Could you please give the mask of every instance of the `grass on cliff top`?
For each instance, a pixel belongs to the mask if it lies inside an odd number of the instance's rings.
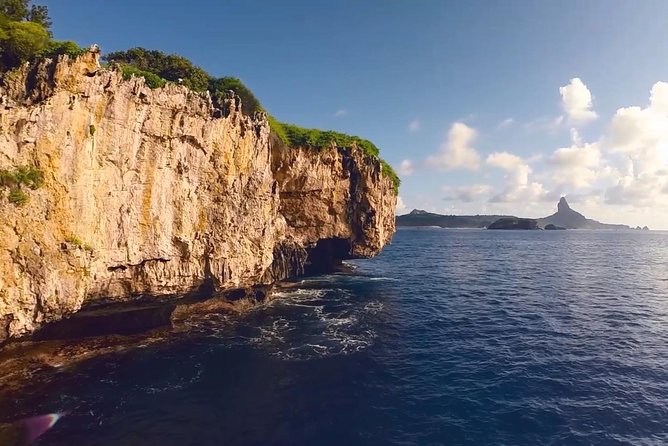
[[[216,107],[223,108],[225,99],[229,99],[229,92],[232,91],[241,101],[243,114],[251,117],[257,112],[267,112],[252,92],[240,79],[232,77],[213,77],[184,57],[173,54],[166,54],[159,51],[137,47],[124,51],[113,52],[103,57],[107,62],[118,64],[121,68],[125,79],[135,76],[143,76],[148,86],[152,88],[162,87],[166,82],[177,82],[196,91],[209,91]],[[291,124],[280,122],[267,113],[271,130],[284,144],[294,147],[322,147],[334,144],[343,147],[357,146],[368,155],[379,158],[379,149],[371,142],[362,138],[338,132],[304,128]],[[393,181],[395,193],[399,189],[400,180],[390,165],[381,158],[382,172]]]
[[[195,91],[209,91],[216,108],[224,108],[224,104],[232,92],[241,100],[243,114],[251,117],[257,112],[266,112],[273,134],[287,145],[293,147],[323,147],[333,144],[342,147],[356,146],[370,156],[379,158],[379,149],[371,142],[362,138],[334,131],[304,128],[293,124],[279,122],[267,113],[253,93],[237,77],[213,77],[184,57],[141,48],[133,48],[126,51],[113,52],[105,56],[106,61],[116,65],[121,71],[123,78],[128,80],[134,77],[144,77],[147,86],[154,89],[163,87],[169,82],[179,83]],[[0,73],[17,66],[26,61],[41,57],[52,57],[62,54],[76,56],[87,52],[72,41],[52,41],[44,25],[29,21],[23,16],[20,21],[11,20],[0,11],[0,43],[6,43],[8,49],[0,49]],[[380,159],[383,174],[393,181],[395,195],[399,191],[400,179],[388,163]],[[3,33],[4,28],[11,29],[25,27],[36,28],[29,32]],[[17,49],[13,50],[10,43],[15,44]]]
[[[317,129],[309,129],[286,123],[282,123],[269,116],[269,123],[274,134],[285,144],[294,147],[324,147],[333,144],[340,147],[350,147],[355,146],[359,148],[367,155],[379,158],[379,149],[372,142],[357,136],[353,136],[334,131],[328,131]],[[398,176],[391,166],[385,160],[380,159],[383,174],[392,180],[394,192],[397,193],[400,185],[400,180]]]

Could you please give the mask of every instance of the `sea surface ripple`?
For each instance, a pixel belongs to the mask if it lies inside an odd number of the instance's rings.
[[[0,416],[68,412],[53,429],[39,440],[38,445],[364,445],[668,445],[668,233],[632,231],[555,231],[505,232],[471,230],[401,229],[383,253],[375,259],[353,262],[355,272],[308,279],[279,293],[278,299],[242,317],[214,314],[188,320],[188,330],[175,333],[168,342],[99,357],[55,373],[46,385],[16,396]]]

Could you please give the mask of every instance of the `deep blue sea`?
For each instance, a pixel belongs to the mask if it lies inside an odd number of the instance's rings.
[[[97,358],[56,374],[39,394],[15,395],[14,405],[25,415],[69,411],[37,444],[45,446],[132,445],[158,446],[210,445],[668,445],[668,233],[632,231],[512,231],[401,229],[380,256],[370,260],[354,261],[355,272],[307,279],[265,306],[239,317],[215,314],[190,320],[190,330],[159,344]]]

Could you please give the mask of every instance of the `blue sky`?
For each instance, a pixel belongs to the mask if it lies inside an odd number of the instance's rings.
[[[310,1],[209,1],[185,2],[106,0],[48,0],[55,38],[75,40],[83,45],[98,43],[106,52],[138,46],[182,54],[212,74],[239,76],[278,119],[310,127],[329,128],[364,136],[379,145],[383,157],[402,172],[401,213],[417,207],[443,213],[501,212],[534,217],[552,213],[559,195],[566,194],[573,207],[599,220],[668,228],[668,110],[668,90],[659,82],[668,80],[668,1],[583,0],[579,1]]]

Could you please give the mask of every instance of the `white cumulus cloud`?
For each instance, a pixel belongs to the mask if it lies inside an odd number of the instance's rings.
[[[395,214],[399,214],[406,211],[407,209],[407,207],[404,202],[401,196],[398,196],[395,210]]]
[[[524,185],[528,184],[528,179],[531,168],[522,158],[507,152],[496,152],[487,157],[486,162],[488,165],[500,168],[507,172],[507,179],[509,184],[518,185]]]
[[[559,90],[562,100],[562,107],[571,123],[576,124],[581,124],[595,119],[599,116],[592,108],[592,96],[590,91],[580,78],[572,78],[568,84],[559,88]]]
[[[644,108],[633,106],[618,109],[611,122],[609,134],[605,141],[606,148],[614,155],[620,156],[620,174],[615,184],[606,190],[605,197],[607,203],[616,204],[634,204],[640,206],[668,206],[668,177],[665,173],[668,169],[668,82],[657,82],[650,91],[649,105]]]
[[[402,161],[401,162],[398,170],[400,175],[405,176],[409,176],[414,172],[414,168],[413,164],[410,160],[406,159]]]
[[[483,196],[489,194],[492,190],[491,186],[484,184],[475,184],[470,186],[450,187],[443,187],[444,196],[444,200],[449,201],[459,201],[469,203],[478,200]]]
[[[574,188],[576,189],[589,187],[597,180],[601,161],[601,151],[598,143],[583,143],[575,129],[571,129],[572,146],[568,147],[560,148],[554,151],[548,161],[549,165],[554,168],[552,172],[552,179],[557,186]]]
[[[347,115],[348,114],[347,110],[343,109],[339,109],[334,113],[334,117],[342,117]]]
[[[408,128],[410,132],[417,132],[419,131],[421,127],[421,122],[417,119],[413,119],[409,124]]]
[[[456,122],[451,127],[448,133],[447,139],[442,143],[438,154],[427,158],[427,165],[436,168],[443,170],[450,170],[459,168],[471,170],[477,170],[480,165],[480,157],[476,150],[471,146],[477,135],[476,130],[460,122]]]
[[[497,167],[506,171],[506,184],[504,190],[492,197],[489,202],[500,203],[509,203],[542,201],[550,197],[540,182],[530,182],[529,176],[532,171],[530,166],[521,158],[508,152],[497,152],[488,156],[486,160],[486,165]]]

